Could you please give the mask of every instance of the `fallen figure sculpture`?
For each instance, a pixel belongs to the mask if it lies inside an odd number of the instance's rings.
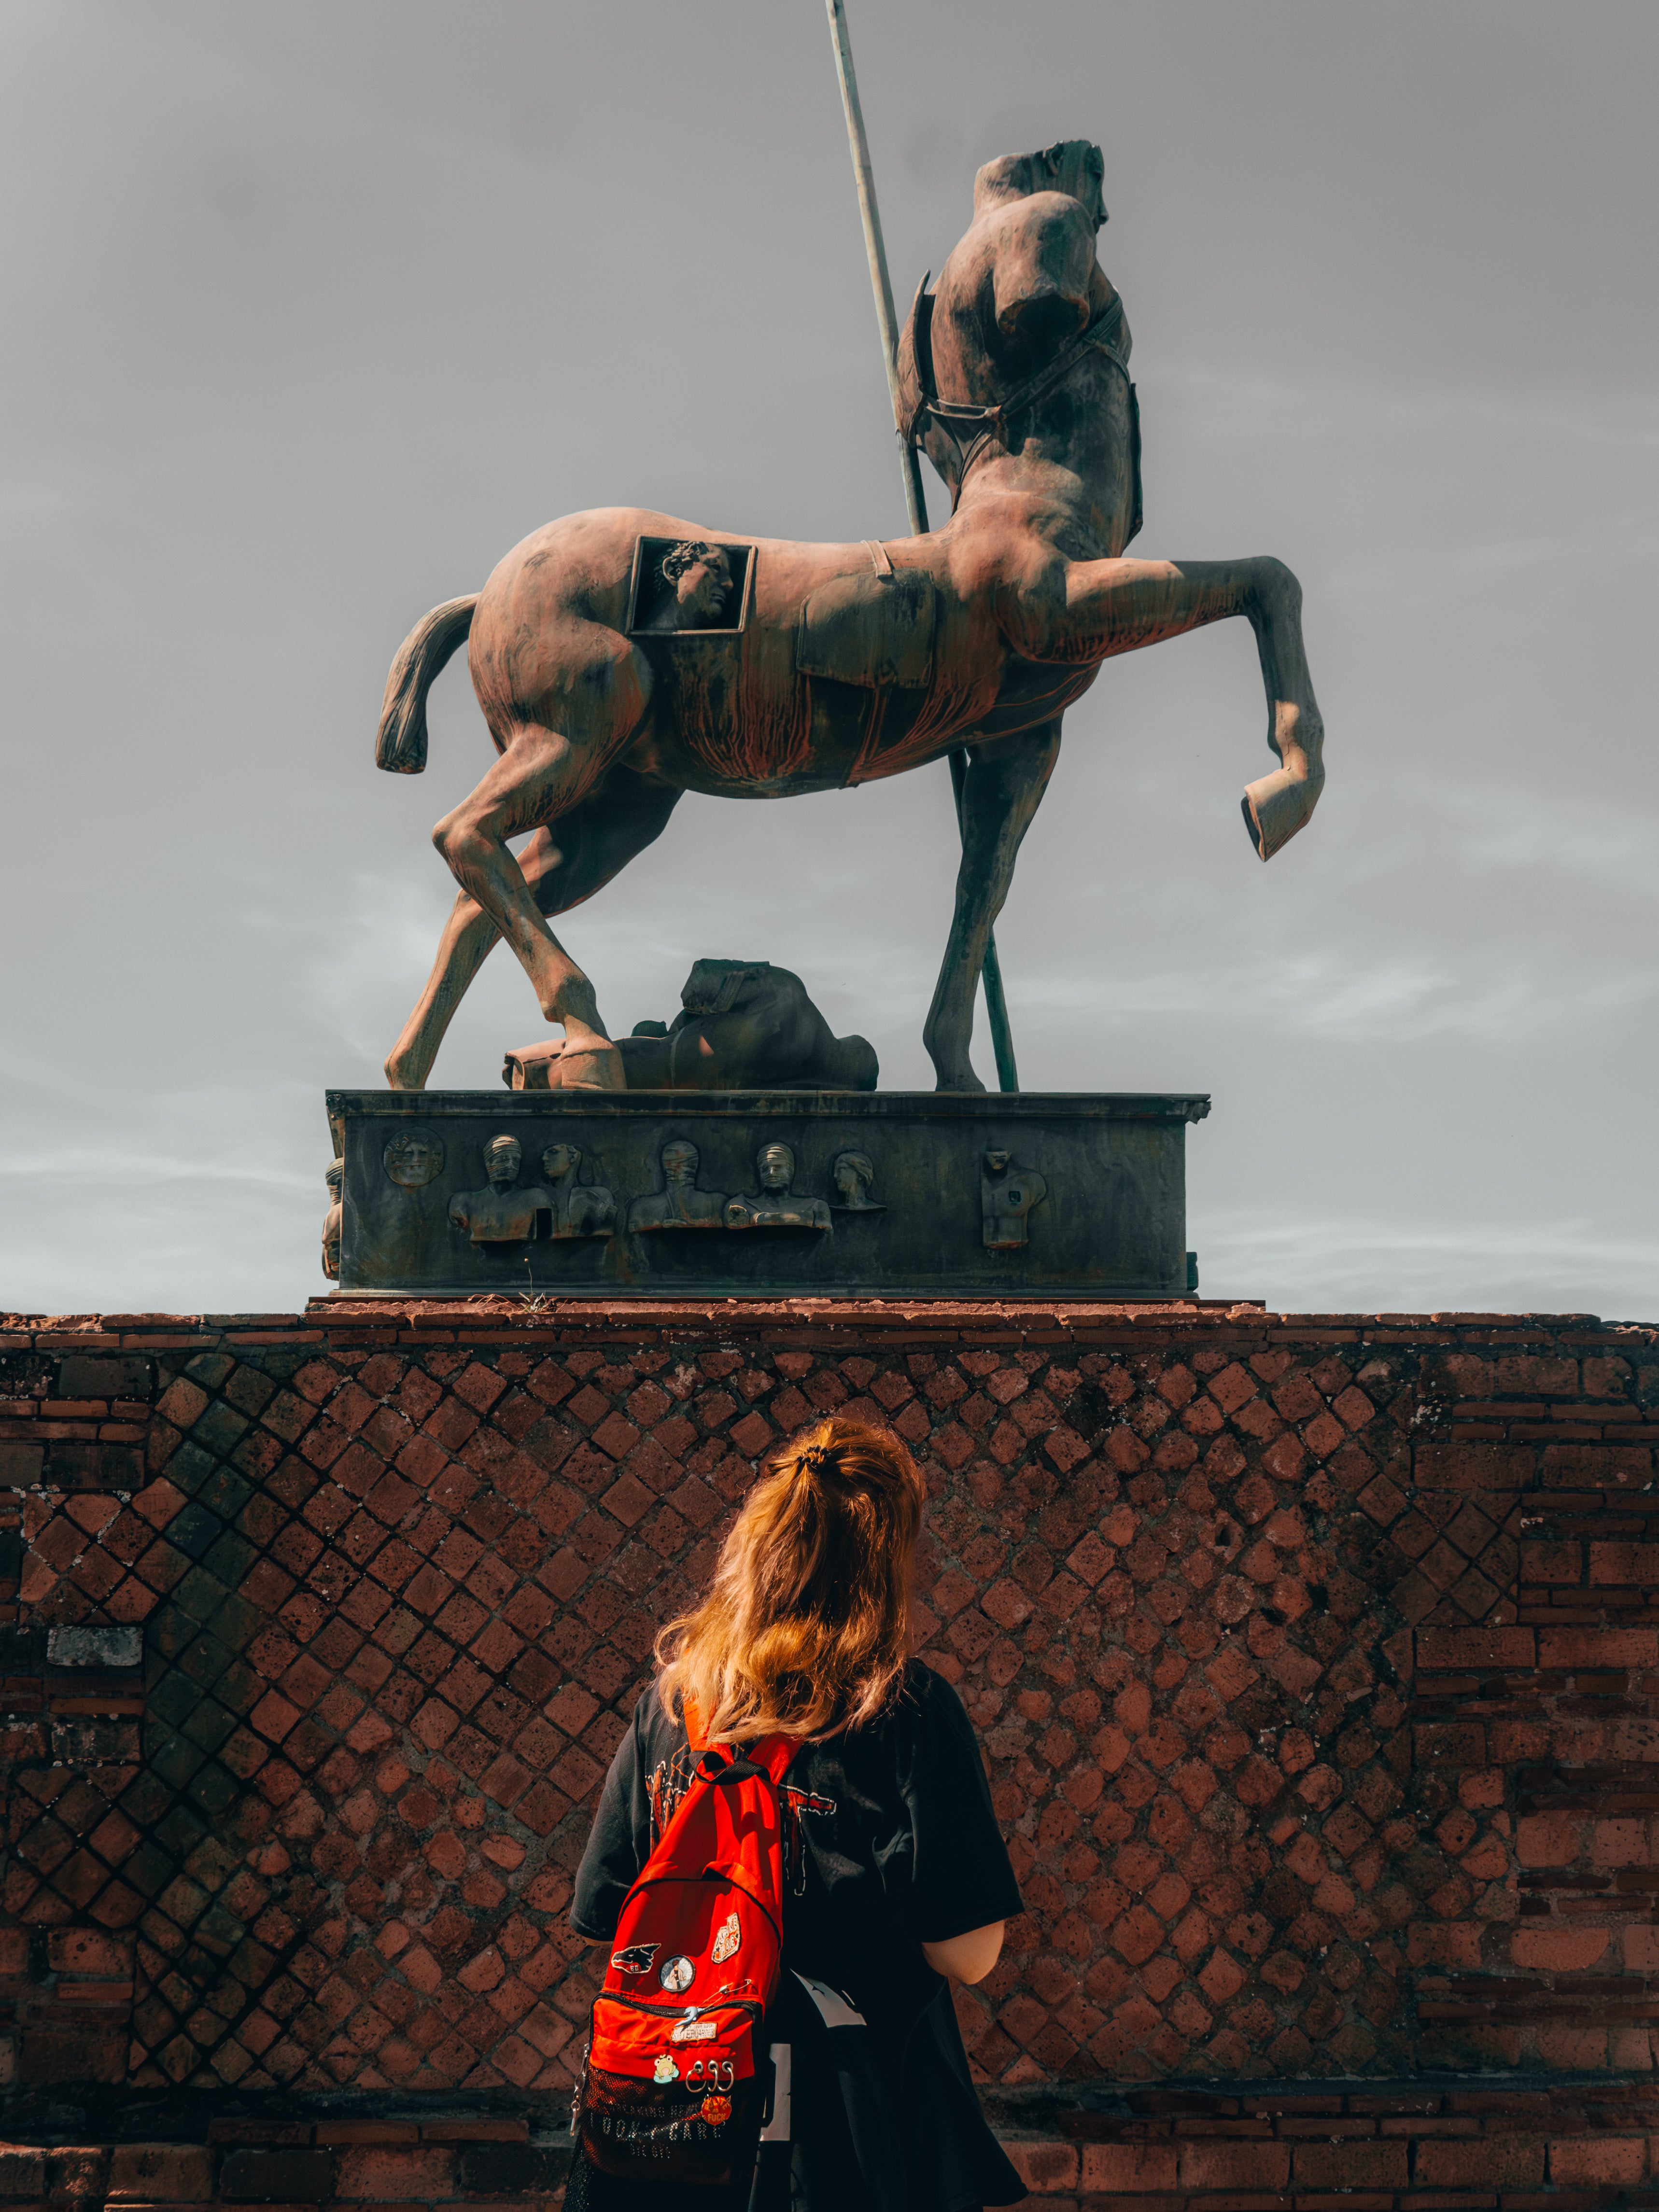
[[[862,1036],[836,1038],[797,975],[768,963],[704,958],[696,963],[683,988],[681,1010],[672,1023],[641,1022],[630,1036],[617,1041],[629,1089],[871,1091],[876,1088],[879,1067],[874,1050]],[[512,1089],[586,1087],[565,1084],[565,1047],[556,1040],[506,1054],[502,1080]]]
[[[1058,755],[1061,718],[1107,658],[1239,615],[1256,635],[1277,769],[1246,787],[1243,818],[1264,861],[1306,823],[1322,787],[1321,726],[1304,650],[1297,579],[1273,557],[1191,562],[1124,557],[1139,523],[1139,434],[1122,302],[1096,260],[1104,161],[1086,140],[989,163],[975,179],[974,221],[930,292],[919,292],[900,353],[907,437],[927,453],[953,493],[951,520],[934,533],[884,543],[820,544],[738,538],[640,509],[594,509],[551,523],[514,549],[478,592],[434,609],[408,637],[392,670],[379,733],[378,765],[404,774],[424,768],[428,687],[465,637],[476,693],[500,757],[474,792],[437,825],[434,840],[461,887],[425,990],[386,1066],[392,1088],[422,1089],[453,1010],[499,936],[526,967],[545,1018],[562,1024],[562,1087],[626,1088],[623,1055],[607,1035],[592,986],[547,923],[590,897],[661,833],[682,793],[775,799],[881,779],[967,749],[955,913],[924,1036],[940,1091],[982,1091],[969,1056],[975,984],[1018,854]],[[516,858],[507,840],[532,833]]]

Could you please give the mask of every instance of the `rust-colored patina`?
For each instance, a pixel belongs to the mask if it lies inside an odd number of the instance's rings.
[[[496,936],[505,936],[529,974],[545,1018],[565,1026],[564,1085],[624,1087],[592,988],[546,922],[597,891],[661,832],[683,792],[772,799],[878,780],[969,748],[955,916],[924,1036],[942,1090],[981,1090],[969,1058],[974,989],[990,929],[1058,752],[1061,717],[1107,658],[1234,615],[1250,621],[1258,641],[1278,769],[1247,787],[1245,823],[1264,860],[1307,822],[1322,783],[1320,722],[1303,647],[1297,580],[1274,558],[1185,562],[1125,557],[1139,512],[1139,438],[1122,303],[1096,260],[1103,165],[1098,147],[1075,140],[988,165],[975,179],[975,218],[930,294],[919,295],[899,356],[908,430],[952,489],[952,519],[937,533],[884,544],[819,544],[744,538],[637,508],[596,509],[554,521],[514,549],[478,592],[434,610],[406,640],[389,680],[376,757],[387,770],[416,774],[425,765],[427,688],[469,634],[471,678],[500,757],[475,790],[434,834],[461,888],[425,991],[386,1065],[393,1088],[422,1089],[450,1017]],[[507,840],[535,833],[516,858]]]

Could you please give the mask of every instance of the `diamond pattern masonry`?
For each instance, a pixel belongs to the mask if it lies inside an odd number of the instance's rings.
[[[1247,1308],[564,1307],[553,1317],[477,1306],[353,1309],[335,1300],[301,1317],[103,1316],[19,1324],[0,1339],[0,1524],[10,1757],[0,1960],[22,2080],[256,2090],[551,2090],[567,2087],[597,1963],[563,1917],[597,1788],[644,1680],[656,1625],[693,1595],[761,1459],[802,1422],[832,1409],[891,1424],[920,1456],[932,1494],[922,1655],[959,1687],[981,1732],[1027,1906],[992,1978],[957,1998],[975,2072],[1002,2095],[1100,2081],[1410,2074],[1425,2066],[1647,2067],[1659,1875],[1650,1848],[1659,1648],[1655,1333],[1568,1318],[1279,1316]]]

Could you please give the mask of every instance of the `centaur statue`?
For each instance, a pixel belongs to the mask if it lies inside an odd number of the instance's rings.
[[[981,1091],[969,1055],[975,987],[991,929],[1058,754],[1062,716],[1109,657],[1238,615],[1257,636],[1276,769],[1246,787],[1244,823],[1264,861],[1306,823],[1322,788],[1321,724],[1304,654],[1297,579],[1275,558],[1182,562],[1124,556],[1140,520],[1138,424],[1122,302],[1096,260],[1104,161],[1092,143],[1072,140],[980,170],[971,228],[914,306],[898,355],[905,436],[926,453],[952,492],[952,518],[935,533],[881,544],[820,544],[738,538],[642,509],[595,509],[549,524],[508,553],[480,592],[433,610],[412,632],[392,665],[376,754],[386,770],[418,774],[425,763],[427,690],[461,641],[499,758],[471,795],[439,823],[433,838],[461,887],[424,993],[386,1066],[393,1088],[422,1089],[449,1019],[496,938],[506,937],[566,1042],[550,1079],[566,1087],[623,1088],[622,1058],[603,1024],[593,987],[548,925],[603,887],[662,831],[683,792],[771,799],[883,779],[967,749],[955,914],[924,1035],[940,1090]]]

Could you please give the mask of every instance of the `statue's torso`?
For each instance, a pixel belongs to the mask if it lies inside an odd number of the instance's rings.
[[[926,763],[966,738],[1012,734],[1060,714],[1093,680],[1093,665],[1041,665],[1017,657],[999,621],[998,602],[1025,571],[1122,550],[1133,502],[1130,406],[1123,368],[1086,349],[1059,384],[1017,421],[970,479],[964,508],[926,537],[844,545],[746,538],[643,510],[596,510],[550,525],[514,551],[489,581],[471,634],[473,680],[493,726],[508,731],[527,696],[579,695],[599,661],[630,662],[641,696],[640,724],[618,765],[645,781],[726,796],[777,797],[870,781]],[[999,291],[1030,263],[1039,290],[1061,264],[1060,313],[1095,317],[1116,298],[1094,257],[1092,224],[1075,201],[1049,191],[994,210],[976,222],[945,264],[933,307],[933,365],[939,394],[988,406],[1008,396],[1055,349],[1052,340],[998,328]],[[739,627],[670,632],[628,630],[632,580],[641,542],[680,536],[752,548],[752,577]]]

